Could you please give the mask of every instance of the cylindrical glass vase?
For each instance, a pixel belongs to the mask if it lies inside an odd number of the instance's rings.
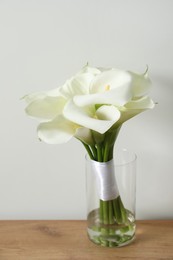
[[[115,154],[113,160],[106,162],[99,162],[91,160],[87,155],[86,158],[86,174],[87,206],[87,228],[89,239],[93,242],[99,245],[109,247],[120,247],[128,244],[134,240],[136,227],[135,222],[135,208],[136,186],[136,155],[124,149]]]

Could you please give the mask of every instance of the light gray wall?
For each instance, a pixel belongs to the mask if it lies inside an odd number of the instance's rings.
[[[28,93],[43,90],[51,89],[61,84],[69,77],[78,71],[88,61],[92,66],[115,67],[143,72],[148,64],[150,73],[153,83],[152,97],[158,104],[155,109],[144,113],[126,123],[121,131],[116,147],[126,147],[136,152],[138,159],[137,184],[137,219],[160,219],[173,217],[173,117],[172,113],[173,79],[173,1],[169,0],[64,0],[30,0],[16,1],[0,0],[0,108],[0,219],[84,219],[86,214],[84,157],[85,152],[81,144],[75,140],[63,145],[47,145],[38,141],[36,134],[37,122],[25,116],[24,109],[25,105],[19,98]]]

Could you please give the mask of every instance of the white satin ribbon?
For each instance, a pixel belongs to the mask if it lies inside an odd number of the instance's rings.
[[[99,198],[104,201],[112,200],[118,197],[119,194],[117,185],[115,177],[114,169],[114,165],[113,160],[106,162],[101,162],[93,161],[92,159],[91,164],[92,170],[95,174],[98,188]]]

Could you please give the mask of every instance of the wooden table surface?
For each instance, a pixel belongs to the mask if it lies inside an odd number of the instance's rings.
[[[94,244],[87,239],[86,228],[86,221],[38,221],[40,220],[32,221],[24,221],[0,221],[0,260],[30,260],[34,259],[47,260],[99,260],[134,259],[138,260],[143,259],[149,260],[156,259],[168,259],[173,260],[173,220],[137,221],[137,232],[136,239],[134,242],[127,246],[119,248],[105,248]]]

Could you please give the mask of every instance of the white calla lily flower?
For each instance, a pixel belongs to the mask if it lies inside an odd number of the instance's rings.
[[[148,94],[149,91],[151,87],[151,83],[152,85],[150,78],[148,76],[148,68],[147,71],[145,73],[140,75],[133,72],[129,72],[131,75],[133,80],[132,84],[133,82],[133,90],[132,92],[134,97],[141,97]]]
[[[113,117],[117,119],[115,120],[99,119],[99,117],[95,118],[96,114],[90,112],[92,111],[84,108],[81,108],[75,105],[72,99],[66,105],[63,111],[63,113],[64,117],[71,121],[90,129],[100,133],[102,134],[109,130],[112,125],[118,120],[120,116],[119,116],[120,113],[118,113],[120,111],[116,111],[117,113],[118,114]]]
[[[51,121],[42,123],[38,126],[38,135],[39,139],[49,144],[56,144],[65,143],[68,141],[75,135],[76,131],[79,127],[79,126],[68,120],[61,115],[59,115]]]
[[[41,120],[49,120],[47,121],[54,119],[57,115],[62,114],[63,108],[66,102],[66,100],[62,97],[60,96],[56,97],[44,96],[46,97],[36,99],[29,104],[26,108],[26,113],[33,117],[35,117]]]

